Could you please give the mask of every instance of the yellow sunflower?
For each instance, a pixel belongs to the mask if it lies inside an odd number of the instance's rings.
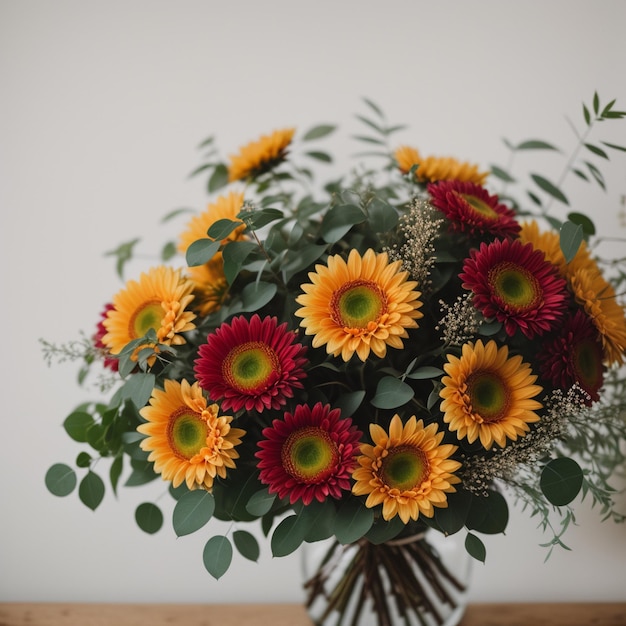
[[[328,256],[327,266],[318,264],[308,276],[312,282],[300,286],[304,293],[296,298],[296,302],[303,306],[294,313],[303,318],[300,324],[308,335],[314,335],[312,344],[315,349],[325,344],[328,353],[342,358],[346,363],[355,353],[364,362],[371,351],[378,357],[384,357],[388,346],[396,348],[403,348],[402,339],[408,337],[407,328],[417,328],[416,319],[424,316],[418,309],[422,306],[416,281],[407,281],[408,272],[401,270],[401,260],[390,262],[386,253],[377,254],[369,248],[362,257],[356,249],[352,249],[346,262],[340,255]]]
[[[244,430],[231,427],[233,416],[218,416],[218,404],[208,405],[197,382],[191,385],[186,381],[164,380],[164,390],[154,389],[149,404],[139,412],[148,421],[137,427],[138,432],[148,436],[139,443],[142,449],[150,452],[148,460],[154,462],[154,470],[162,474],[162,478],[172,482],[173,487],[177,487],[184,481],[189,489],[200,488],[211,489],[216,476],[226,478],[226,469],[235,467],[234,459],[240,457],[235,448],[245,434]]]
[[[495,341],[491,340],[485,345],[479,340],[474,344],[470,342],[463,345],[461,358],[448,354],[448,363],[443,366],[447,374],[442,379],[443,388],[440,392],[442,401],[440,408],[444,415],[444,421],[449,424],[449,430],[457,433],[458,440],[467,437],[469,444],[479,439],[484,449],[490,449],[494,443],[504,448],[507,439],[514,440],[530,431],[528,424],[539,421],[540,417],[534,410],[542,408],[542,403],[532,399],[542,392],[542,387],[534,384],[537,378],[519,355],[509,357],[508,346],[498,347]]]
[[[361,444],[361,454],[358,458],[359,467],[351,474],[355,481],[352,490],[356,496],[367,495],[366,505],[369,509],[382,503],[382,516],[387,521],[398,515],[405,524],[411,520],[417,520],[420,514],[430,518],[434,513],[434,507],[447,508],[447,494],[457,491],[453,486],[461,481],[454,473],[461,465],[458,461],[448,458],[457,450],[457,446],[441,443],[444,433],[438,431],[436,423],[425,427],[423,421],[412,416],[405,425],[396,413],[391,421],[388,433],[378,424],[370,424],[370,434],[374,445]]]
[[[418,182],[435,182],[441,180],[456,180],[464,182],[469,182],[483,186],[490,172],[481,172],[477,165],[466,162],[462,162],[452,157],[441,157],[431,156],[423,157],[416,149],[409,146],[401,146],[396,151],[394,156],[400,170],[403,174],[408,174],[413,166],[418,165],[415,171],[415,176]]]
[[[610,283],[602,276],[600,269],[579,269],[572,274],[570,282],[576,300],[580,303],[598,331],[601,338],[605,356],[608,364],[623,364],[626,351],[626,314],[625,307],[618,302],[614,289]]]
[[[229,182],[255,177],[272,169],[282,162],[286,157],[287,149],[291,142],[296,128],[288,128],[275,131],[269,135],[264,135],[257,141],[251,142],[241,148],[238,154],[230,156],[230,163],[228,169]]]
[[[132,340],[143,337],[151,328],[156,332],[158,342],[167,345],[180,345],[185,343],[185,338],[180,334],[196,328],[192,321],[197,316],[186,309],[193,299],[192,291],[193,283],[181,276],[181,271],[170,267],[161,266],[152,268],[146,273],[142,273],[138,281],[129,280],[124,288],[113,297],[113,309],[109,311],[103,324],[107,332],[102,338],[102,342],[112,354],[118,354]],[[150,365],[154,362],[155,357],[151,357]]]
[[[192,306],[200,315],[205,316],[220,308],[228,293],[229,286],[224,273],[222,253],[218,252],[209,262],[203,265],[188,268],[186,274],[194,284],[193,291],[195,297]],[[178,248],[181,253],[185,254],[189,246],[198,239],[207,238],[207,232],[212,225],[219,220],[226,219],[237,221],[236,217],[244,204],[244,194],[237,192],[231,192],[226,196],[221,196],[202,213],[194,217],[188,222],[186,230],[180,234]],[[245,227],[242,221],[241,226],[232,231],[221,243],[245,239],[243,232]]]

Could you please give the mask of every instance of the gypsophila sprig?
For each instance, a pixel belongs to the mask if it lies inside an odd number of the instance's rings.
[[[102,312],[94,314],[92,334],[62,347],[43,341],[45,360],[82,360],[81,380],[92,367],[116,380],[111,397],[79,406],[64,420],[64,431],[84,448],[73,467],[59,462],[49,469],[45,482],[52,493],[63,497],[75,490],[88,508],[96,509],[105,495],[102,458],[108,458],[110,487],[138,487],[160,478],[172,500],[174,529],[179,536],[197,531],[215,518],[232,522],[225,534],[208,538],[202,560],[209,573],[219,578],[229,567],[234,551],[255,561],[261,546],[242,526],[260,520],[273,555],[285,556],[307,543],[330,538],[326,562],[306,584],[309,605],[321,602],[339,624],[359,624],[353,607],[375,614],[379,626],[399,623],[395,610],[429,624],[441,614],[435,598],[447,598],[453,611],[464,588],[429,543],[434,533],[463,535],[468,554],[483,562],[487,556],[481,534],[505,533],[509,517],[508,501],[518,501],[547,535],[546,548],[566,547],[565,534],[581,501],[597,507],[602,518],[622,521],[612,481],[624,466],[626,325],[624,288],[626,260],[603,252],[604,238],[567,185],[571,175],[607,189],[601,163],[626,150],[610,132],[626,114],[596,95],[583,108],[583,127],[567,152],[540,138],[507,143],[512,157],[504,167],[433,155],[416,146],[406,125],[389,123],[379,105],[368,99],[357,117],[364,130],[353,137],[363,148],[345,170],[336,167],[329,144],[338,126],[325,121],[303,130],[287,123],[238,147],[213,136],[201,144],[203,159],[193,176],[205,176],[208,195],[198,210],[171,211],[162,224],[169,230],[161,261],[104,297]],[[158,531],[165,501],[140,504],[135,519],[146,532]],[[539,149],[565,161],[558,178],[538,173],[531,157]],[[120,277],[143,240],[135,238],[113,250]],[[347,569],[333,571],[343,552],[354,555]],[[567,217],[551,212],[553,201],[567,208]],[[525,173],[516,172],[524,158],[531,158]]]

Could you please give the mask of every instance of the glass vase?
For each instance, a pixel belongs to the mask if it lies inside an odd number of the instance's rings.
[[[333,539],[305,545],[302,551],[307,611],[314,624],[321,626],[456,626],[460,621],[466,607],[472,560],[458,535],[446,536],[434,530],[427,531],[376,545],[364,539],[352,544],[342,545]]]

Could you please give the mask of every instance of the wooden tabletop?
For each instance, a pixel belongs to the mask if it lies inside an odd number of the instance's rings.
[[[297,604],[182,605],[164,604],[86,604],[64,603],[0,603],[0,626],[248,626],[312,626],[304,608]],[[620,603],[514,604],[473,604],[468,607],[465,615],[459,626],[626,626],[626,602]]]

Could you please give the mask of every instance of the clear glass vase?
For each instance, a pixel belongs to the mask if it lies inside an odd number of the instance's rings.
[[[321,626],[456,626],[460,621],[466,607],[472,559],[468,554],[459,535],[445,536],[433,529],[425,532],[380,544],[373,544],[366,540],[347,545],[340,544],[334,539],[305,545],[302,554],[307,610],[314,624]]]

